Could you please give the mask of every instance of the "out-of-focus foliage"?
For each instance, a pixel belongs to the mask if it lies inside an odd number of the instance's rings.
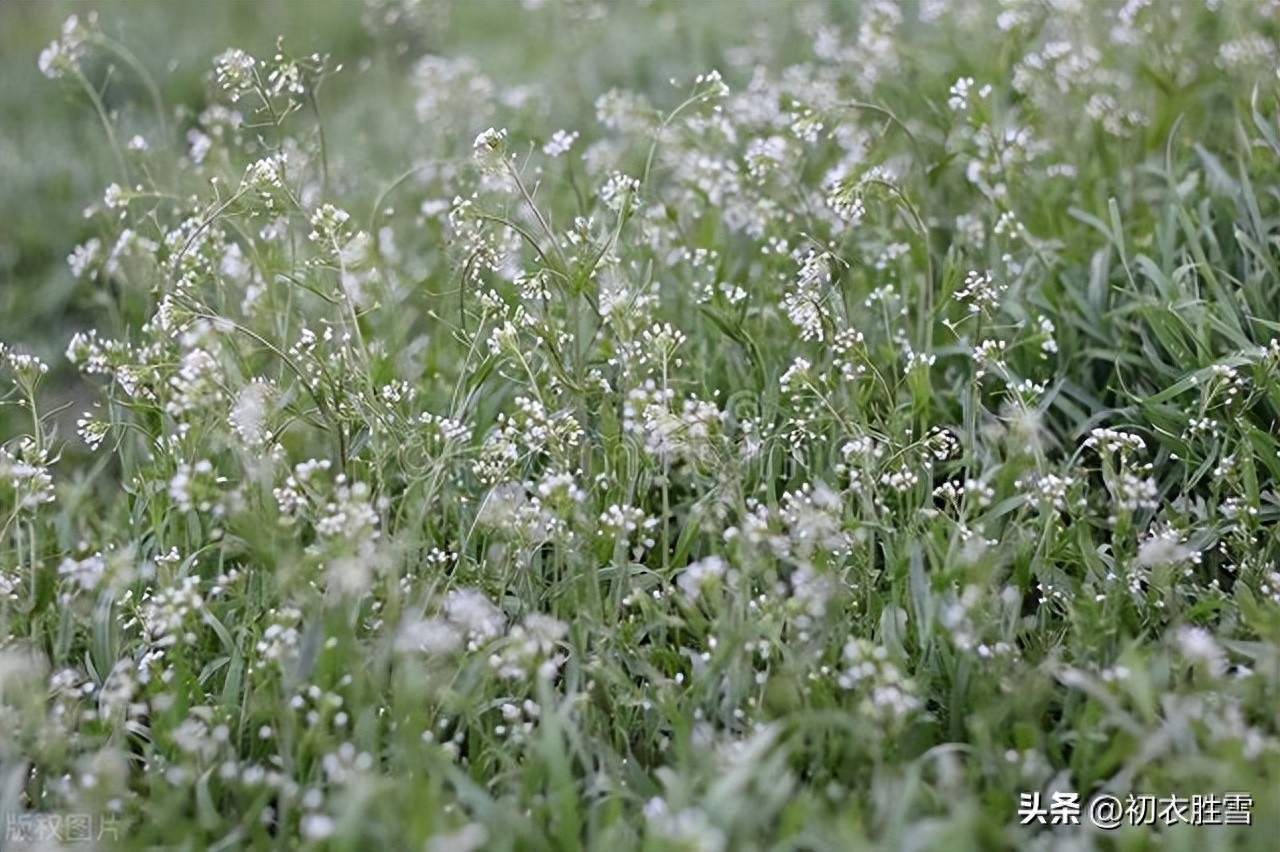
[[[0,5],[0,682],[0,806],[12,844],[84,814],[125,848],[684,849],[1272,849],[1280,823],[1280,494],[1280,132],[1276,3],[376,3]],[[1116,830],[1101,830],[1086,805],[1104,795],[1129,805]]]

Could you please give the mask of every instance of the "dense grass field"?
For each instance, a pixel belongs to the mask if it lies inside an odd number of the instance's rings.
[[[1280,824],[1280,2],[1021,2],[180,2],[6,3],[0,17],[0,849],[671,850],[1276,850]]]

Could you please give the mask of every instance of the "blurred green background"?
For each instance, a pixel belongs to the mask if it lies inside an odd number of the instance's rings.
[[[555,93],[543,117],[549,126],[575,127],[601,94],[616,86],[656,94],[658,102],[671,98],[670,78],[688,78],[721,63],[724,49],[767,31],[775,51],[799,43],[779,36],[793,27],[794,4],[783,2],[658,2],[526,4],[504,0],[405,3],[392,0],[118,0],[92,3],[31,0],[0,0],[0,303],[0,340],[36,353],[54,368],[45,389],[52,407],[77,401],[77,379],[61,354],[74,331],[103,325],[103,294],[72,276],[65,260],[74,247],[95,234],[82,213],[120,174],[116,159],[88,95],[71,81],[45,79],[36,60],[69,15],[96,15],[99,29],[137,62],[97,49],[89,50],[81,66],[118,126],[119,144],[139,132],[153,145],[184,146],[185,133],[205,104],[212,58],[230,46],[269,56],[280,36],[291,54],[322,52],[344,66],[318,96],[329,148],[349,191],[375,193],[425,154],[409,81],[414,63],[427,54],[472,57],[500,90],[535,81]],[[153,81],[164,104],[167,132],[161,135],[149,86],[140,69]],[[835,19],[854,11],[834,9]]]

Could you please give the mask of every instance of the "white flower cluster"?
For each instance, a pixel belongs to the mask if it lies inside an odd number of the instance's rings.
[[[506,634],[507,619],[504,613],[479,590],[466,588],[452,590],[445,598],[438,615],[427,617],[411,614],[403,618],[396,632],[394,647],[398,652],[437,656],[450,654],[463,648],[469,651],[477,651]]]
[[[911,680],[903,674],[889,658],[886,648],[857,638],[845,644],[843,654],[847,667],[837,678],[838,685],[843,689],[860,691],[864,696],[860,706],[861,710],[872,718],[884,724],[903,722],[920,710],[922,705]]]
[[[514,401],[516,411],[510,415],[499,413],[495,426],[485,438],[473,467],[480,480],[488,484],[496,483],[526,463],[534,463],[545,456],[564,459],[571,457],[571,451],[578,446],[584,432],[571,414],[550,412],[541,400],[533,397],[518,396]]]
[[[789,557],[807,561],[816,551],[836,557],[847,555],[854,539],[845,529],[843,519],[844,497],[821,481],[813,484],[806,483],[796,490],[784,492],[778,512],[779,518],[787,531],[789,542]]]
[[[320,477],[331,468],[331,462],[327,459],[311,459],[294,466],[293,473],[287,477],[283,485],[275,488],[273,495],[277,502],[284,523],[291,523],[303,511],[313,498],[321,484]]]
[[[93,592],[97,589],[108,572],[108,563],[102,553],[98,552],[80,559],[76,559],[69,556],[64,558],[58,568],[58,575],[83,591]]]
[[[87,25],[81,22],[77,15],[71,15],[63,23],[60,36],[41,51],[38,58],[38,68],[43,75],[51,79],[58,79],[73,73],[79,73],[78,63],[82,56],[85,44],[89,39],[96,24],[96,12],[91,12],[87,18]]]
[[[198,620],[204,609],[205,600],[199,589],[201,581],[198,576],[188,575],[178,583],[169,587],[145,592],[139,605],[136,624],[140,626],[144,635],[153,649],[168,648],[181,642],[190,644],[196,641],[197,635],[193,629],[193,622]],[[125,628],[133,626],[135,622],[126,622]]]
[[[1070,493],[1078,484],[1077,480],[1070,476],[1061,476],[1054,474],[1044,474],[1042,475],[1030,475],[1017,481],[1017,488],[1033,502],[1050,507],[1058,511],[1068,510]]]
[[[695,806],[672,812],[663,798],[654,797],[644,805],[644,814],[648,831],[674,848],[699,850],[697,852],[723,852],[727,847],[727,839],[722,831],[711,822],[705,811]]]
[[[571,132],[562,129],[556,131],[543,146],[543,152],[548,156],[555,158],[567,153],[579,137],[579,133],[575,131]]]
[[[985,272],[970,271],[964,279],[963,286],[955,295],[956,299],[967,306],[969,312],[975,314],[981,312],[991,315],[999,308],[1001,297],[1005,289],[1003,286],[995,284],[991,273]]]
[[[646,453],[660,464],[668,464],[682,458],[696,463],[708,461],[714,452],[716,439],[722,435],[725,415],[714,403],[691,396],[683,400],[678,411],[674,410],[675,392],[672,388],[659,388],[655,380],[649,379],[642,385],[628,392],[623,409],[623,431],[637,440]]]
[[[505,129],[489,128],[478,135],[475,139],[473,145],[473,158],[478,168],[482,174],[488,177],[499,177],[505,175],[505,140],[508,133]]]
[[[1193,548],[1188,547],[1182,535],[1172,528],[1151,532],[1140,544],[1135,560],[1137,566],[1148,569],[1164,566],[1186,566],[1189,571],[1191,566],[1201,563],[1201,554]]]
[[[372,573],[378,564],[376,547],[381,537],[379,509],[386,506],[385,500],[371,501],[371,489],[367,483],[350,481],[341,473],[335,479],[331,497],[319,510],[314,520],[314,528],[319,538],[308,550],[324,559],[329,588],[344,594],[361,595],[368,589]]]
[[[285,181],[287,153],[282,151],[257,160],[246,167],[241,186],[242,191],[251,193],[267,212],[276,212],[283,204],[282,196],[286,189]]]
[[[168,380],[172,395],[166,405],[166,412],[177,420],[192,412],[204,412],[222,404],[225,396],[224,389],[226,383],[222,368],[215,356],[206,349],[197,347],[183,354],[176,373]]]
[[[554,677],[569,657],[560,649],[569,629],[566,623],[545,614],[535,612],[529,614],[518,624],[511,627],[506,640],[489,659],[489,666],[502,678],[508,680],[529,680],[535,677],[546,682]]]
[[[26,445],[16,456],[0,446],[0,484],[7,485],[8,495],[0,490],[0,494],[12,500],[11,506],[17,510],[30,511],[41,505],[53,502],[56,497],[52,477],[42,458],[38,464],[24,460],[23,456],[35,450],[34,446]]]
[[[475,521],[478,527],[492,531],[500,536],[511,538],[528,547],[559,539],[570,539],[575,536],[569,524],[575,513],[576,506],[585,500],[585,492],[578,488],[572,475],[561,472],[548,472],[538,482],[503,482],[489,490],[478,508]]]
[[[635,536],[635,542],[631,547],[629,552],[633,560],[639,561],[648,550],[652,549],[656,544],[654,536],[659,523],[658,519],[647,515],[642,509],[634,506],[614,503],[608,506],[599,517],[599,536],[611,538],[621,544],[629,543]]]
[[[975,89],[975,80],[971,77],[961,77],[956,80],[949,90],[948,106],[952,111],[960,113],[967,112],[971,109],[971,98],[974,93],[981,99],[987,99],[993,91],[991,84],[985,84]]]
[[[625,214],[633,212],[639,208],[640,204],[639,194],[640,188],[639,180],[618,172],[614,172],[599,190],[599,196],[605,207],[619,214]]]
[[[225,513],[226,505],[221,499],[220,488],[225,479],[217,476],[212,463],[207,459],[200,459],[192,463],[182,461],[177,464],[174,473],[167,484],[167,494],[181,513],[196,511],[203,513],[212,513],[214,517],[220,517]]]
[[[1155,480],[1149,477],[1142,477],[1126,472],[1120,475],[1117,484],[1117,504],[1120,509],[1132,512],[1147,509],[1155,509],[1159,507],[1158,494],[1158,486]]]
[[[227,94],[230,101],[235,103],[247,92],[253,89],[257,82],[258,61],[253,57],[241,49],[230,48],[214,59],[214,76],[219,87]]]
[[[298,649],[301,636],[299,630],[302,614],[296,607],[286,606],[277,609],[273,608],[268,612],[269,622],[261,637],[255,644],[255,651],[260,659],[270,663],[285,664],[294,658]]]
[[[705,587],[724,581],[732,582],[736,574],[722,557],[715,555],[710,555],[687,566],[676,575],[676,582],[688,601],[697,601]]]
[[[1183,657],[1194,663],[1203,664],[1211,677],[1218,678],[1226,674],[1228,663],[1227,655],[1212,634],[1202,628],[1190,626],[1179,627],[1175,637]]]
[[[234,403],[228,416],[228,424],[234,433],[249,446],[258,447],[266,443],[271,435],[268,423],[274,398],[277,392],[270,381],[255,377],[237,392]]]
[[[1146,449],[1145,441],[1139,436],[1131,433],[1105,428],[1096,428],[1090,432],[1089,436],[1084,443],[1085,447],[1096,448],[1100,454],[1107,455],[1118,452],[1123,457],[1129,453],[1142,451]]]
[[[782,306],[791,322],[799,328],[802,340],[823,341],[825,332],[823,322],[826,291],[832,280],[831,260],[827,254],[809,250],[799,257],[800,269],[795,280],[794,288],[788,291],[783,299]]]

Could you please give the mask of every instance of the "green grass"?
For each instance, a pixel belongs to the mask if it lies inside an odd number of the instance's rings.
[[[1273,849],[1280,815],[1280,132],[1275,5],[653,3],[137,3],[4,5],[0,21],[0,336],[0,802],[8,849],[42,829],[75,847],[82,816],[105,847],[454,850]],[[1086,808],[1100,797],[1186,799],[1184,816],[1099,829]],[[1079,825],[1024,824],[1028,800],[1079,795]]]

